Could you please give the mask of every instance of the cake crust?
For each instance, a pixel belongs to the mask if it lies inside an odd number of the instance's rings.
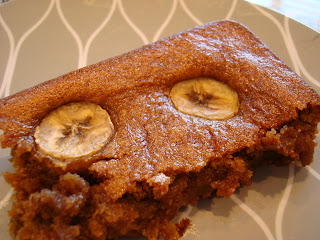
[[[38,173],[51,175],[45,183],[41,183],[43,175],[32,183],[30,172],[23,176],[19,173],[5,176],[18,192],[16,198],[27,203],[32,198],[39,209],[23,210],[36,212],[44,218],[41,208],[43,199],[54,199],[57,193],[65,202],[73,194],[82,194],[84,200],[71,207],[70,219],[63,218],[59,224],[50,218],[56,225],[62,228],[69,224],[69,230],[74,240],[82,232],[87,238],[98,239],[112,238],[138,231],[151,239],[158,238],[159,232],[167,239],[178,239],[182,226],[174,227],[170,222],[181,206],[196,202],[199,196],[208,197],[213,191],[222,196],[230,196],[240,184],[249,185],[252,174],[250,160],[264,159],[262,152],[267,151],[283,155],[282,162],[298,160],[304,165],[312,162],[312,155],[305,154],[315,146],[312,142],[320,116],[320,99],[317,93],[313,90],[252,33],[241,24],[231,21],[219,21],[206,24],[161,40],[130,52],[72,72],[0,100],[0,127],[5,132],[1,139],[2,147],[12,147],[17,169],[31,171],[30,167],[38,166]],[[58,160],[39,152],[33,138],[35,129],[50,112],[65,104],[80,101],[95,103],[108,111],[115,128],[114,136],[102,150],[90,157],[73,160],[64,164],[57,164]],[[213,121],[185,114],[177,110],[170,99],[170,90],[177,82],[198,77],[209,77],[225,83],[238,93],[240,105],[238,113],[232,118],[221,121]],[[279,148],[292,133],[297,134],[297,125],[304,136],[302,143],[293,142],[292,152]],[[30,221],[34,224],[34,217],[23,221],[17,219],[22,215],[14,214],[13,233],[21,235]],[[83,230],[81,223],[71,225],[73,215],[85,219],[90,230]],[[149,219],[147,215],[141,216],[146,208],[150,208],[149,217],[159,214],[164,218]],[[31,181],[29,189],[16,182],[16,178]],[[66,210],[62,207],[56,211],[59,217]],[[184,197],[177,197],[180,191],[189,193]],[[123,223],[122,230],[112,224]],[[307,143],[305,150],[296,146]],[[111,217],[116,208],[119,216]],[[161,210],[171,210],[166,214],[160,214]],[[303,122],[312,127],[299,126]],[[106,225],[100,226],[99,219]],[[110,212],[110,217],[102,215]],[[148,221],[151,226],[143,226]],[[16,206],[22,208],[17,201]]]

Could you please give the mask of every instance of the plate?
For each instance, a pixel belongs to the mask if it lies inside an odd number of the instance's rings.
[[[318,33],[282,15],[250,3],[240,0],[215,1],[211,0],[153,0],[71,0],[67,1],[53,0],[14,0],[0,5],[0,76],[2,80],[0,91],[1,98],[73,70],[120,54],[167,36],[210,21],[225,19],[236,20],[246,25],[276,53],[285,62],[319,93],[320,89],[320,67],[320,37]],[[314,240],[319,239],[320,229],[318,225],[320,218],[320,164],[319,160],[320,150],[318,146],[315,151],[314,162],[311,166],[301,169],[291,165],[283,167],[265,167],[257,170],[250,187],[240,188],[231,198],[217,198],[202,200],[197,205],[184,208],[177,218],[190,217],[192,224],[183,238],[184,240],[199,239],[257,239],[278,240],[287,239],[296,240],[305,239]],[[0,176],[0,225],[1,239],[6,240],[12,239],[6,231],[9,220],[7,213],[11,206],[10,199],[12,190]],[[8,161],[11,153],[8,149],[0,150],[0,172],[11,171],[12,167]],[[315,140],[320,141],[320,136]]]

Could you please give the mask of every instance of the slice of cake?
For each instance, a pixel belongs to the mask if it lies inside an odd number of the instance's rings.
[[[175,225],[171,222],[182,206],[197,203],[198,199],[215,195],[229,197],[240,185],[249,185],[255,165],[264,164],[286,164],[293,161],[303,166],[310,164],[313,160],[314,140],[320,118],[320,97],[303,80],[289,69],[272,51],[244,26],[233,21],[220,21],[207,24],[167,38],[114,58],[78,70],[0,100],[0,126],[4,133],[1,139],[2,147],[11,147],[15,173],[5,173],[5,178],[15,189],[11,216],[10,230],[15,239],[92,239],[101,240],[129,236],[143,235],[150,239],[157,239],[160,235],[166,240],[179,239],[190,221],[186,219]]]

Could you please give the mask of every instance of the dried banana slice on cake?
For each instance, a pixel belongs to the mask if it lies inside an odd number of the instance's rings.
[[[239,102],[237,93],[226,84],[216,80],[209,78],[202,77],[183,81],[178,83],[174,85],[170,92],[170,96],[175,107],[182,112],[188,114],[204,118],[211,120],[225,120],[237,114],[239,106]]]
[[[36,129],[34,136],[38,147],[40,151],[60,160],[66,159],[73,159],[92,155],[101,149],[109,140],[113,134],[114,130],[114,127],[107,111],[103,109],[98,105],[86,102],[74,102],[62,106],[52,112],[46,117],[42,121]]]

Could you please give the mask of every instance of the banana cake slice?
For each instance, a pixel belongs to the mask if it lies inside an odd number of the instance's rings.
[[[166,240],[179,239],[190,222],[187,218],[176,224],[171,222],[183,205],[196,204],[199,199],[214,195],[228,197],[241,185],[249,185],[255,166],[262,164],[286,164],[293,161],[302,166],[308,165],[313,161],[314,139],[320,117],[320,99],[317,93],[312,89],[284,63],[263,43],[243,25],[232,21],[219,21],[206,24],[169,37],[124,54],[72,72],[0,100],[0,126],[4,133],[1,138],[2,147],[12,149],[12,161],[15,171],[3,175],[14,188],[13,205],[11,212],[10,232],[15,239],[87,239],[100,240],[142,235],[150,239],[157,239],[161,236]]]

